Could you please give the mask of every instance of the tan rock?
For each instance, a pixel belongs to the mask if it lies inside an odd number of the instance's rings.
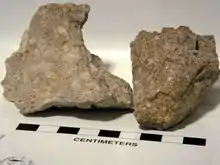
[[[130,108],[132,104],[132,91],[128,83],[121,79],[111,74],[104,68],[102,60],[97,56],[93,55],[89,52],[84,44],[83,37],[81,29],[87,20],[90,9],[89,5],[77,5],[72,3],[60,4],[53,3],[40,7],[31,20],[30,26],[23,36],[19,50],[14,53],[11,57],[6,60],[6,76],[2,83],[4,90],[4,97],[15,104],[22,114],[28,114],[44,110],[52,106],[63,107],[70,107],[89,108],[93,106],[100,108],[116,107],[119,108]]]
[[[198,35],[192,32],[188,27],[181,26],[177,29],[171,28],[163,28],[162,33],[142,31],[138,34],[136,38],[131,44],[131,52],[133,79],[133,92],[135,112],[135,116],[140,125],[148,128],[165,129],[175,125],[181,121],[187,116],[194,112],[205,95],[218,78],[219,74],[219,64],[218,57],[216,53],[215,41],[213,36],[209,35]]]

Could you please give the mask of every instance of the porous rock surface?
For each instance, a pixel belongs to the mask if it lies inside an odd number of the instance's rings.
[[[132,68],[133,78],[133,93],[135,113],[134,113],[137,120],[140,125],[147,128],[160,129],[166,129],[176,125],[189,115],[196,110],[198,106],[206,94],[218,78],[219,74],[219,64],[218,57],[216,53],[215,40],[213,36],[209,35],[198,35],[191,31],[189,27],[181,26],[176,29],[172,28],[163,28],[161,32],[153,32],[141,31],[136,37],[134,41],[130,43],[131,49]]]
[[[85,4],[77,5],[72,3],[58,4],[52,3],[40,7],[34,15],[32,19],[29,27],[23,35],[19,50],[13,53],[6,61],[6,76],[2,83],[4,90],[4,95],[7,100],[13,102],[22,114],[28,114],[44,110],[52,106],[61,107],[69,107],[88,108],[92,107],[103,108],[130,108],[132,105],[132,91],[128,83],[121,79],[109,73],[105,68],[102,61],[99,57],[92,54],[88,51],[84,43],[81,29],[87,20],[90,7]]]

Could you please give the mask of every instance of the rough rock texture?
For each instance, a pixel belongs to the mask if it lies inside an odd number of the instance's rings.
[[[133,79],[133,96],[134,100],[135,116],[140,125],[148,128],[161,129],[165,129],[175,125],[181,121],[190,114],[197,108],[203,97],[218,78],[219,74],[219,63],[216,51],[214,37],[209,35],[197,35],[191,31],[188,27],[181,26],[177,29],[171,28],[163,28],[161,32],[162,33],[142,31],[138,34],[133,42],[131,42],[131,52]]]
[[[121,79],[109,73],[103,66],[102,60],[97,56],[91,54],[84,45],[83,36],[81,30],[87,19],[90,8],[88,5],[78,5],[70,3],[62,4],[57,4],[53,3],[40,7],[33,17],[30,26],[23,36],[19,50],[14,53],[11,57],[6,60],[6,76],[2,83],[4,90],[4,95],[9,101],[14,102],[22,114],[28,114],[44,110],[52,106],[63,107],[69,107],[88,108],[92,107],[105,108],[109,107],[126,108],[130,108],[132,104],[132,91],[128,83]]]

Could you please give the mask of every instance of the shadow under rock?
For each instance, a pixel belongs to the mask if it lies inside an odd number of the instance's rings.
[[[187,118],[175,126],[167,130],[170,131],[174,131],[185,128],[187,126],[196,122],[207,115],[209,113],[215,110],[216,110],[216,108],[220,102],[220,80],[218,80],[218,81],[207,94],[205,98],[203,100],[201,104],[200,104],[195,112],[187,117]]]
[[[59,116],[74,117],[87,120],[93,120],[104,121],[108,121],[116,119],[128,113],[133,113],[133,110],[131,109],[125,109],[107,108],[106,109],[100,108],[85,109],[75,108],[64,108],[52,107],[43,111],[32,114],[27,115],[27,117],[46,117]]]
[[[113,62],[108,61],[104,61],[104,67],[107,71],[111,72],[115,67],[115,63],[114,65]]]

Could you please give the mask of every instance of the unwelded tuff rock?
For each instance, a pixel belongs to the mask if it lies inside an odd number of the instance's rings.
[[[137,120],[143,127],[158,129],[166,129],[175,125],[180,122],[186,117],[195,111],[204,96],[209,90],[218,78],[219,74],[219,64],[218,57],[216,53],[215,42],[214,37],[209,35],[198,35],[192,32],[188,27],[181,26],[177,29],[171,28],[163,28],[161,32],[162,33],[142,31],[137,35],[135,39],[131,44],[131,52],[133,80],[133,95],[135,112],[134,113]]]
[[[23,36],[19,50],[12,54],[12,56],[6,60],[6,76],[2,83],[4,90],[4,97],[15,104],[22,114],[28,114],[44,110],[52,106],[63,107],[68,107],[89,108],[94,106],[100,108],[106,108],[110,107],[119,108],[130,108],[132,104],[132,91],[128,83],[121,79],[109,73],[104,67],[102,60],[97,56],[93,55],[89,52],[84,44],[82,32],[81,30],[88,17],[90,7],[87,5],[78,5],[70,3],[62,4],[53,4],[42,6],[36,12],[31,21],[30,26]]]

